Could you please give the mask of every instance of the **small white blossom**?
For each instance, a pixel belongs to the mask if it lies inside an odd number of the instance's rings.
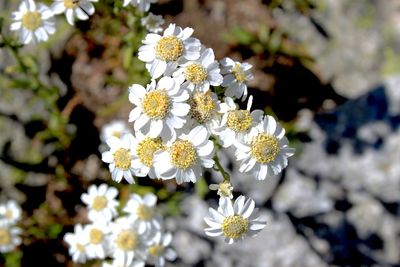
[[[164,233],[158,232],[155,236],[152,244],[147,250],[149,263],[153,264],[157,267],[163,267],[165,264],[165,258],[169,261],[171,261],[175,260],[177,256],[175,251],[171,248],[169,246],[171,243],[172,239],[172,235],[169,233]]]
[[[19,236],[22,232],[20,228],[14,226],[8,222],[4,220],[0,220],[0,253],[6,253],[14,250],[16,247],[20,245],[22,241],[20,237]]]
[[[159,0],[124,0],[123,5],[124,7],[128,5],[129,4],[131,4],[136,7],[141,11],[147,12],[149,10],[152,3],[155,3]]]
[[[130,130],[129,130],[126,122],[121,120],[114,120],[104,125],[101,129],[100,139],[104,142],[106,142],[106,140],[112,136],[114,136],[118,138],[120,138],[125,134],[130,133]]]
[[[93,222],[100,220],[111,221],[111,219],[117,215],[116,207],[118,206],[118,201],[115,199],[118,193],[117,189],[113,187],[109,187],[105,184],[101,184],[100,186],[92,185],[88,188],[88,193],[82,194],[81,199],[88,207],[89,211],[88,210],[88,215],[89,219]]]
[[[89,258],[94,259],[103,259],[108,256],[109,250],[109,246],[111,229],[109,224],[110,223],[104,220],[98,220],[93,223],[88,225],[85,225],[84,230],[84,234],[87,241],[86,252]]]
[[[233,188],[232,184],[229,181],[225,180],[224,181],[218,184],[210,184],[209,187],[210,190],[217,190],[217,194],[221,197],[225,197],[231,199],[233,198],[233,193],[232,195]]]
[[[84,263],[86,262],[88,258],[87,251],[87,239],[84,232],[83,228],[81,224],[77,224],[74,228],[74,233],[68,233],[64,236],[64,240],[69,246],[69,253],[72,257],[72,261],[79,263]]]
[[[22,211],[19,205],[13,200],[9,200],[7,203],[3,204],[0,205],[0,220],[3,220],[11,224],[14,224],[21,219],[21,215]]]
[[[94,6],[93,6],[92,2],[96,2],[99,0],[55,0],[51,8],[54,14],[58,14],[65,13],[67,20],[70,25],[74,25],[74,18],[76,17],[80,20],[86,20],[90,17],[89,16],[94,14],[95,10]]]
[[[248,93],[246,84],[248,81],[253,79],[253,75],[250,71],[252,65],[245,63],[240,63],[233,60],[229,58],[224,58],[221,62],[222,68],[222,74],[226,74],[223,79],[222,86],[227,88],[225,92],[225,96],[230,97],[242,98],[243,102],[247,97]]]
[[[147,31],[151,32],[152,33],[157,33],[162,32],[163,28],[161,27],[164,23],[164,20],[162,16],[160,15],[156,15],[150,12],[147,16],[142,18],[141,21],[141,25],[145,27],[146,27]]]

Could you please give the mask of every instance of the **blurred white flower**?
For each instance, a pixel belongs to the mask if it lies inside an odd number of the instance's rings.
[[[8,222],[4,220],[0,219],[0,253],[6,253],[12,251],[18,246],[20,245],[22,241],[20,237],[19,236],[22,232],[20,228],[14,226]]]
[[[248,93],[246,84],[248,81],[253,79],[253,75],[250,70],[252,67],[252,65],[245,63],[240,63],[233,60],[229,58],[225,58],[220,61],[223,68],[222,70],[222,74],[226,74],[223,79],[222,86],[227,88],[225,92],[225,96],[230,97],[242,98],[243,102],[247,97]]]
[[[177,138],[175,130],[183,127],[186,121],[185,117],[188,113],[191,107],[185,102],[189,99],[189,95],[186,91],[181,89],[180,84],[177,80],[169,77],[164,77],[159,80],[157,84],[154,80],[148,85],[146,89],[140,85],[136,84],[132,85],[129,89],[129,99],[136,107],[129,113],[129,121],[134,123],[134,131],[140,131],[145,135],[152,138],[155,138],[159,136],[165,141]]]
[[[129,130],[126,122],[122,120],[115,120],[106,124],[101,128],[101,132],[100,137],[101,141],[106,142],[106,141],[109,137],[114,136],[118,138],[121,138],[123,134],[130,133],[130,130]]]
[[[160,15],[156,15],[150,12],[149,14],[141,19],[141,25],[145,27],[146,27],[147,31],[148,31],[152,33],[158,33],[162,31],[164,29],[161,27],[164,23],[164,20],[162,16]]]
[[[84,230],[84,234],[87,241],[86,252],[89,258],[94,259],[102,259],[106,258],[109,252],[109,244],[110,240],[109,239],[111,231],[110,225],[108,221],[102,220],[98,220],[93,223],[88,225],[85,225]]]
[[[180,184],[184,182],[196,182],[198,178],[203,175],[202,167],[208,168],[212,168],[214,164],[214,160],[212,159],[214,152],[214,146],[213,142],[209,140],[209,134],[206,128],[200,125],[191,130],[188,135],[183,134],[175,141],[164,150],[156,153],[154,159],[154,165],[157,175],[164,180],[176,178],[176,182]]]
[[[142,198],[136,194],[132,194],[129,200],[125,206],[123,210],[128,213],[131,218],[135,223],[137,225],[137,229],[139,234],[150,233],[155,231],[159,231],[161,228],[159,215],[155,211],[155,206],[157,201],[157,197],[152,193],[148,193]]]
[[[94,6],[93,6],[92,2],[96,2],[99,0],[55,0],[51,8],[54,14],[58,14],[65,13],[66,18],[68,22],[70,25],[74,25],[74,18],[76,17],[80,20],[86,20],[90,17],[89,16],[94,14],[95,10]]]
[[[117,182],[121,182],[122,178],[125,178],[128,183],[135,183],[133,175],[134,170],[133,159],[133,152],[131,148],[133,136],[130,134],[125,134],[120,138],[113,136],[107,139],[106,143],[111,149],[102,153],[102,159],[105,163],[109,163],[109,169],[111,173],[112,179]]]
[[[81,199],[87,206],[89,210],[87,215],[92,222],[105,220],[106,221],[111,221],[113,217],[117,215],[116,207],[118,206],[118,201],[115,199],[118,194],[117,189],[113,187],[109,187],[105,184],[101,184],[100,186],[92,185],[88,188],[88,193],[82,194]]]
[[[164,74],[169,75],[174,71],[182,60],[195,60],[199,58],[200,54],[201,45],[199,40],[191,37],[194,29],[188,28],[182,29],[181,27],[170,24],[168,28],[164,31],[163,36],[156,34],[150,33],[146,35],[145,40],[142,41],[144,45],[139,48],[138,58],[142,61],[146,62],[146,67],[150,73],[151,77],[155,79]]]
[[[209,236],[213,237],[218,236],[223,236],[225,241],[230,244],[242,239],[247,236],[254,236],[266,226],[266,222],[259,220],[258,209],[255,209],[255,203],[251,198],[247,199],[243,196],[239,196],[234,203],[228,198],[220,198],[218,210],[209,208],[209,217],[203,218],[210,228],[205,228],[205,233]]]
[[[13,200],[9,200],[7,203],[3,204],[0,205],[0,220],[5,221],[11,224],[15,224],[17,221],[21,219],[21,215],[22,211],[20,207],[17,203],[17,202]]]
[[[54,34],[55,30],[53,13],[46,5],[42,4],[38,4],[37,7],[33,0],[24,0],[19,6],[19,10],[12,13],[13,22],[10,27],[11,31],[19,31],[19,38],[22,43],[27,44],[31,42],[34,43],[48,40],[48,35]]]
[[[129,4],[131,4],[136,7],[141,11],[143,11],[145,12],[149,10],[152,3],[155,3],[159,0],[124,0],[123,5],[124,7],[128,5]]]
[[[237,141],[235,145],[237,148],[235,155],[237,160],[241,161],[239,171],[242,172],[251,172],[257,180],[263,180],[267,177],[279,174],[287,165],[289,161],[286,159],[294,154],[294,149],[289,147],[287,138],[285,136],[285,130],[277,123],[273,117],[269,116],[265,116],[262,122],[251,130],[249,134],[246,138],[245,142]]]
[[[64,240],[69,246],[69,253],[72,257],[72,261],[79,263],[84,263],[86,262],[88,258],[87,251],[87,243],[88,241],[86,237],[85,238],[85,233],[81,224],[77,224],[74,228],[74,233],[69,233],[65,234],[64,239]]]
[[[171,261],[175,260],[177,256],[175,251],[171,248],[169,248],[169,246],[172,240],[172,235],[169,233],[164,233],[158,232],[156,236],[154,237],[152,245],[147,249],[149,263],[154,265],[157,267],[163,267],[165,264],[165,258],[169,261]]]

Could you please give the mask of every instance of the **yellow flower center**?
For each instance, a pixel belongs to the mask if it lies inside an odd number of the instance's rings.
[[[153,210],[152,208],[147,206],[148,205],[140,204],[137,208],[136,213],[139,219],[146,221],[151,219],[153,216]]]
[[[11,243],[11,236],[8,230],[9,229],[0,228],[0,245],[7,245]]]
[[[107,200],[105,196],[96,196],[93,200],[92,207],[94,210],[99,211],[103,210],[107,205]]]
[[[233,188],[230,182],[226,181],[219,183],[218,193],[222,196],[225,197],[229,197],[231,194]]]
[[[165,249],[164,245],[156,244],[148,248],[148,254],[154,257],[158,257],[158,256],[162,255]]]
[[[166,61],[174,61],[178,59],[183,53],[183,49],[184,47],[182,41],[175,36],[169,36],[165,37],[162,37],[157,43],[155,47],[155,53],[157,58]]]
[[[10,219],[13,217],[13,212],[10,210],[6,210],[6,211],[4,215],[5,218]]]
[[[113,131],[112,134],[112,136],[114,136],[118,138],[121,138],[122,134],[122,132],[120,131]]]
[[[227,237],[234,239],[237,239],[241,237],[245,234],[247,233],[249,227],[249,223],[248,219],[242,217],[242,216],[238,215],[234,215],[225,218],[222,224],[222,231],[224,236]]]
[[[208,74],[206,69],[200,64],[196,63],[192,63],[186,67],[184,72],[186,80],[187,80],[195,84],[198,84],[202,82],[207,79]]]
[[[78,7],[79,6],[80,0],[64,0],[64,6],[69,9]]]
[[[85,249],[84,245],[78,243],[76,244],[76,248],[79,252],[83,253],[85,250]]]
[[[116,243],[117,247],[122,250],[125,251],[131,251],[135,249],[138,245],[138,237],[136,233],[130,230],[124,230],[117,236]]]
[[[142,164],[143,164],[148,167],[152,166],[153,162],[154,153],[159,150],[163,148],[163,146],[161,138],[152,138],[146,137],[139,143],[136,149],[136,152],[138,157]]]
[[[114,155],[115,166],[120,169],[124,170],[128,170],[130,168],[131,164],[131,155],[129,151],[125,149],[121,148],[114,152],[113,157]]]
[[[179,141],[175,141],[169,149],[169,153],[171,160],[172,165],[180,169],[186,169],[191,167],[196,164],[197,158],[197,153],[194,146],[189,141],[185,140],[177,140]]]
[[[40,12],[34,11],[28,11],[23,15],[22,20],[22,25],[27,29],[30,31],[34,31],[38,28],[40,27],[42,21]]]
[[[248,131],[251,127],[253,120],[249,110],[233,110],[228,112],[227,122],[227,126],[231,129],[236,132],[243,132]]]
[[[164,90],[156,90],[150,92],[145,95],[142,101],[142,107],[143,111],[146,115],[152,119],[163,119],[167,114],[170,107],[170,101],[167,92]]]
[[[265,164],[273,161],[279,153],[280,151],[279,142],[277,138],[273,136],[265,134],[266,133],[260,133],[258,136],[254,137],[251,143],[251,153],[258,163]]]
[[[237,64],[232,68],[233,75],[234,73],[235,79],[239,82],[245,82],[246,80],[246,75],[243,69],[242,69],[240,64],[239,63],[235,63]]]
[[[103,240],[104,234],[101,230],[97,229],[93,228],[95,229],[91,229],[89,236],[90,238],[90,243],[95,244],[100,244]]]
[[[207,91],[206,93],[197,92],[193,94],[192,98],[190,99],[191,113],[192,117],[196,119],[199,123],[203,123],[207,121],[212,117],[213,113],[216,109],[215,104],[211,96],[211,92]]]

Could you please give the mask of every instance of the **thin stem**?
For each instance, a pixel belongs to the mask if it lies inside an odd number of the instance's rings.
[[[215,164],[218,170],[222,174],[224,182],[225,181],[231,182],[230,181],[230,177],[229,173],[227,173],[221,164],[218,156],[216,152],[213,158],[215,162]]]

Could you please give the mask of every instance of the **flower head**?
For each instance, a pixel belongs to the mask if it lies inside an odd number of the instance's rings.
[[[148,248],[147,250],[148,256],[148,261],[152,264],[153,264],[157,267],[163,267],[165,264],[165,259],[172,261],[176,259],[176,252],[171,248],[169,246],[172,240],[172,235],[169,233],[164,233],[158,232],[155,236],[152,243]]]
[[[19,38],[22,43],[27,44],[31,42],[35,43],[48,40],[48,36],[55,33],[53,12],[44,4],[38,4],[37,6],[33,0],[25,0],[19,5],[19,10],[12,13],[13,22],[10,27],[11,31],[15,31],[19,30],[20,32]]]
[[[90,17],[89,16],[94,14],[95,10],[94,6],[93,6],[92,2],[96,2],[99,0],[55,0],[51,8],[54,14],[58,14],[65,13],[67,20],[70,25],[74,25],[74,18],[76,17],[81,20],[86,20]]]
[[[136,7],[141,11],[147,12],[149,10],[152,3],[155,3],[159,0],[124,0],[123,5],[124,7],[128,5],[129,4],[131,4]]]
[[[0,205],[0,220],[5,221],[11,224],[15,224],[19,219],[20,221],[22,211],[21,210],[20,206],[13,200],[9,200],[7,203],[3,204]]]
[[[162,16],[160,15],[156,15],[150,12],[147,16],[142,18],[141,21],[141,25],[145,27],[147,30],[148,31],[152,33],[158,33],[162,31],[164,29],[160,26],[164,24],[164,20]]]
[[[225,58],[220,62],[223,68],[221,73],[226,74],[223,79],[222,86],[227,87],[225,92],[225,96],[230,97],[242,98],[243,102],[247,97],[248,93],[246,84],[248,81],[253,79],[253,74],[249,71],[253,66],[247,63],[242,63],[236,62],[229,58]]]
[[[93,222],[100,220],[101,221],[111,221],[112,218],[117,215],[116,207],[118,206],[118,201],[115,199],[118,193],[117,189],[113,187],[109,187],[105,184],[101,184],[100,186],[92,185],[88,188],[88,193],[82,194],[81,199],[88,207],[89,210],[88,215],[89,219]]]
[[[68,233],[64,236],[64,240],[69,246],[69,253],[72,257],[72,261],[79,263],[84,263],[86,262],[88,258],[87,251],[87,241],[88,241],[85,235],[83,228],[81,224],[77,224],[74,228],[74,233]]]
[[[205,221],[210,227],[205,229],[205,233],[210,236],[223,236],[225,241],[230,244],[242,239],[247,236],[254,236],[266,226],[266,222],[259,220],[258,210],[254,209],[255,203],[251,198],[247,199],[243,196],[239,196],[232,205],[232,201],[228,198],[220,198],[220,202],[218,210],[210,208],[209,210],[210,216],[204,218]]]
[[[222,198],[227,198],[232,199],[233,197],[232,193],[233,189],[233,187],[231,183],[229,181],[225,180],[224,181],[218,184],[210,184],[209,187],[210,190],[217,190],[217,194]]]

